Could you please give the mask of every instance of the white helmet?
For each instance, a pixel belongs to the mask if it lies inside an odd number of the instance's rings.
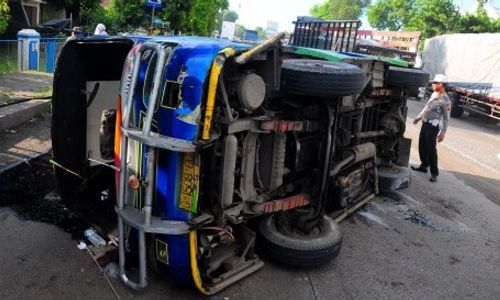
[[[447,77],[445,75],[441,74],[436,74],[434,78],[431,82],[432,83],[446,83],[447,81]]]

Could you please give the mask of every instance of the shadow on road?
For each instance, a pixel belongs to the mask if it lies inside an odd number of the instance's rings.
[[[448,171],[452,174],[457,178],[463,181],[468,185],[479,191],[496,204],[500,206],[500,180],[495,179],[486,177],[480,176],[464,173],[451,171]]]

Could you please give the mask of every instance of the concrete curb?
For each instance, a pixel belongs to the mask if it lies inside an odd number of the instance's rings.
[[[15,104],[7,106],[0,108],[0,131],[13,127],[28,121],[38,114],[43,113],[48,111],[50,107],[48,103],[52,100],[38,99],[35,99]]]
[[[0,166],[0,177],[6,172],[23,164],[26,166],[29,166],[31,160],[47,155],[51,153],[52,149],[51,149],[44,151],[35,155],[22,159],[21,158],[17,158],[11,162],[7,165]]]

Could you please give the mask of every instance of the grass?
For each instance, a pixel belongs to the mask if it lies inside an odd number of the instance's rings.
[[[16,58],[0,56],[0,74],[12,72],[16,72],[18,68],[17,64],[17,60]]]
[[[10,98],[10,93],[6,92],[0,92],[0,104],[7,104],[9,102]]]
[[[1,43],[0,44],[0,74],[4,73],[13,72],[17,71],[17,42],[3,42]]]
[[[48,86],[44,86],[42,90],[38,92],[34,93],[33,94],[32,98],[42,98],[51,97],[52,95],[52,85],[46,85]]]

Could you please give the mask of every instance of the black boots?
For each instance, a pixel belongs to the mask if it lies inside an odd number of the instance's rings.
[[[420,166],[416,167],[418,166],[411,166],[411,168],[415,171],[426,173],[427,173],[428,169],[427,171],[427,168]]]

